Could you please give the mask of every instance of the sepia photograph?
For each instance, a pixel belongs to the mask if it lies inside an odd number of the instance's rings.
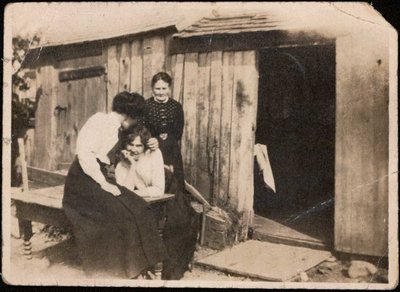
[[[217,288],[396,289],[399,280],[398,233],[398,36],[396,29],[370,3],[363,2],[36,2],[32,3],[10,3],[4,8],[2,191],[2,281],[11,286],[192,287]]]

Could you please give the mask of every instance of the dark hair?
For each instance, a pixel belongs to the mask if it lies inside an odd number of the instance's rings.
[[[114,98],[112,104],[112,111],[116,112],[120,114],[124,114],[132,118],[139,118],[143,116],[145,107],[145,101],[144,97],[137,93],[130,93],[125,91],[117,94]]]
[[[128,130],[124,131],[121,138],[121,150],[126,149],[127,145],[133,141],[139,136],[144,146],[145,151],[146,150],[148,149],[147,144],[148,140],[152,137],[151,133],[146,127],[139,125],[134,127],[133,127]]]
[[[164,72],[160,72],[156,74],[152,77],[151,83],[151,87],[154,87],[155,83],[160,80],[166,82],[170,87],[172,83],[172,79],[170,75]]]

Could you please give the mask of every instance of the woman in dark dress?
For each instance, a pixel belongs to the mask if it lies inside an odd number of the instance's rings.
[[[107,177],[106,173],[111,163],[110,156],[114,149],[118,149],[119,127],[126,128],[136,123],[136,119],[142,115],[144,108],[144,99],[141,95],[124,92],[117,95],[113,100],[112,113],[98,113],[90,117],[79,133],[77,143],[77,155],[67,175],[64,192],[63,205],[66,215],[72,226],[74,236],[85,273],[91,277],[102,277],[135,278],[143,272],[166,259],[167,255],[165,247],[158,231],[155,219],[149,206],[141,197],[124,187],[118,185]],[[158,141],[149,140],[149,145],[151,149],[157,148]]]
[[[168,169],[165,176],[166,186],[166,192],[175,194],[175,200],[170,203],[167,207],[167,221],[164,231],[164,241],[170,258],[164,263],[163,274],[163,279],[167,279],[174,280],[182,278],[184,273],[188,268],[194,253],[199,226],[199,221],[195,212],[190,204],[190,196],[185,191],[183,165],[181,153],[181,140],[183,132],[184,122],[184,116],[182,105],[178,102],[170,97],[170,89],[172,81],[171,77],[167,73],[161,72],[153,76],[151,85],[152,85],[153,96],[146,100],[146,125],[152,132],[153,136],[157,137],[160,149],[163,155],[164,163]]]
[[[183,165],[181,153],[181,141],[184,125],[184,115],[182,105],[177,101],[171,98],[170,97],[170,88],[172,81],[171,77],[167,73],[161,72],[153,76],[151,85],[152,85],[153,96],[146,100],[146,121],[149,127],[157,138],[163,155],[165,165],[169,167],[174,174],[178,181],[179,186],[183,189],[184,187],[184,182]]]

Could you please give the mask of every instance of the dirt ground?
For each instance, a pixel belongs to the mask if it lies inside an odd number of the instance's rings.
[[[11,273],[14,275],[21,275],[21,280],[25,282],[30,279],[69,279],[86,279],[79,263],[79,258],[73,241],[68,233],[63,232],[56,228],[50,228],[38,223],[33,223],[32,251],[33,259],[27,260],[24,256],[22,250],[22,240],[20,240],[16,231],[17,221],[13,216],[12,221],[11,250]],[[387,269],[383,268],[379,268],[377,273],[372,277],[371,276],[354,279],[349,278],[347,272],[350,263],[347,261],[340,261],[333,257],[328,260],[293,279],[294,282],[315,282],[358,283],[362,282],[387,283]],[[232,275],[222,272],[194,265],[192,271],[187,271],[182,280],[227,281],[262,281],[258,279],[252,279],[237,275]],[[199,259],[217,252],[217,251],[205,248],[199,248],[195,254],[195,260]]]

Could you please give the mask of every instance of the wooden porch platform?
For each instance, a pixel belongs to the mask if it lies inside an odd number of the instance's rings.
[[[283,244],[278,244],[253,240],[249,240],[217,253],[201,259],[196,262],[197,265],[204,266],[226,272],[239,275],[271,281],[275,281],[282,282],[289,281],[295,277],[301,272],[306,271],[324,261],[331,256],[331,252],[307,248],[291,246]]]

